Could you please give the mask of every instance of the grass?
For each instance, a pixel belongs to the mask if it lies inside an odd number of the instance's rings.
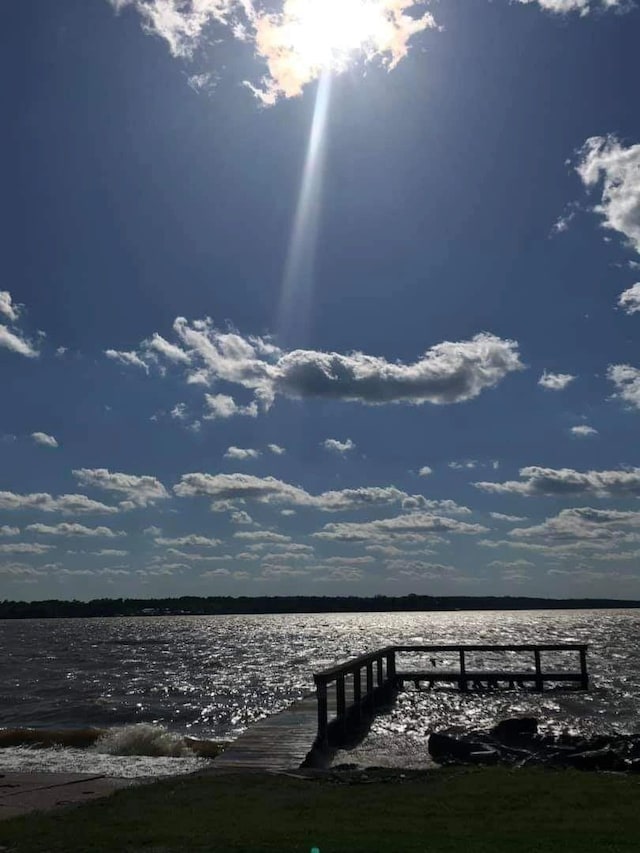
[[[227,853],[308,853],[315,846],[323,853],[495,853],[543,853],[550,850],[565,853],[609,853],[640,849],[640,781],[633,777],[588,773],[490,768],[479,770],[448,770],[404,781],[345,784],[326,779],[301,779],[255,775],[187,777],[118,792],[107,799],[61,811],[0,822],[0,845],[18,853],[89,853],[173,853],[179,851],[223,851]]]

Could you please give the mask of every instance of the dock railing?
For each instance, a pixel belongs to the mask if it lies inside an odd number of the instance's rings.
[[[562,643],[558,644],[524,644],[502,645],[472,644],[400,645],[388,646],[314,674],[316,688],[318,721],[316,742],[319,747],[325,747],[332,743],[342,742],[367,719],[374,716],[376,707],[390,702],[406,681],[413,681],[417,688],[424,681],[431,687],[438,683],[452,683],[464,692],[471,686],[478,689],[497,688],[502,682],[510,687],[532,685],[535,690],[542,690],[546,682],[569,683],[586,690],[589,685],[587,666],[587,644]],[[512,670],[500,668],[483,669],[469,668],[470,656],[495,653],[533,654],[533,669]],[[579,656],[579,670],[543,669],[542,653],[576,652]],[[397,655],[430,655],[430,667],[403,669],[397,668]],[[439,661],[432,656],[446,654],[445,664],[453,656],[458,663],[455,669],[438,668]]]

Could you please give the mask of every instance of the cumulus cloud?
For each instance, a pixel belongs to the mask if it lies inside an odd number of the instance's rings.
[[[545,370],[538,381],[539,385],[548,390],[560,391],[565,389],[570,383],[576,379],[576,376],[570,374],[556,373],[552,373]]]
[[[640,282],[622,292],[618,300],[618,306],[620,307],[629,315],[640,312]]]
[[[157,545],[179,547],[189,546],[204,547],[216,547],[221,544],[221,540],[197,534],[189,534],[184,536],[171,538],[157,536],[154,540]]]
[[[236,532],[233,537],[237,539],[257,541],[255,540],[271,543],[291,543],[291,537],[286,535],[271,531],[265,530],[259,530],[257,531],[250,531]]]
[[[79,469],[73,470],[73,474],[82,486],[104,490],[122,497],[120,505],[124,509],[132,509],[136,507],[144,507],[155,504],[157,501],[169,498],[169,493],[158,479],[149,475],[140,476],[116,472],[111,472],[107,469]]]
[[[235,416],[244,416],[257,417],[258,413],[258,407],[255,401],[246,406],[238,405],[231,396],[220,394],[213,395],[205,394],[205,401],[207,410],[203,417],[207,420],[226,419]]]
[[[117,362],[122,365],[127,367],[131,366],[142,369],[145,373],[149,373],[149,366],[135,351],[119,351],[112,349],[105,350],[105,355],[110,359]]]
[[[2,525],[0,528],[0,536],[15,536],[20,534],[20,528],[6,525]]]
[[[619,364],[615,365],[610,365],[607,370],[607,378],[614,384],[616,391],[613,396],[623,401],[633,407],[640,409],[640,370],[628,364]]]
[[[34,343],[29,340],[21,329],[17,325],[21,315],[22,307],[14,302],[11,295],[8,291],[0,291],[0,315],[8,320],[9,326],[0,322],[0,346],[10,350],[20,355],[30,358],[36,358],[39,353]]]
[[[271,443],[267,445],[269,451],[276,455],[282,455],[286,453],[286,449],[276,444]]]
[[[604,227],[621,235],[629,245],[640,252],[640,144],[626,146],[613,135],[591,137],[587,140],[579,154],[579,159],[576,169],[585,187],[590,189],[599,188],[601,192],[600,202],[592,209],[602,217]]]
[[[362,523],[348,522],[327,524],[319,531],[311,535],[317,538],[334,541],[353,542],[366,542],[402,539],[418,541],[443,533],[452,533],[470,535],[476,535],[485,532],[489,529],[478,524],[470,524],[454,519],[423,513],[414,513]]]
[[[279,395],[293,399],[330,399],[372,405],[399,403],[444,405],[472,400],[486,389],[494,388],[511,372],[523,369],[516,342],[482,332],[468,341],[439,343],[428,350],[416,361],[408,364],[358,352],[344,354],[311,350],[282,351],[269,338],[245,337],[237,333],[219,331],[208,318],[190,323],[184,318],[177,318],[173,325],[176,335],[189,357],[189,365],[186,369],[186,381],[191,384],[210,385],[222,381],[245,388],[254,394],[253,405],[267,411]],[[219,395],[205,399],[217,418],[239,413],[233,399]],[[142,348],[131,363],[137,366],[139,360],[149,368],[146,352]]]
[[[492,482],[477,482],[472,485],[488,493],[505,494],[517,494],[527,496],[552,496],[559,497],[577,495],[592,495],[598,497],[640,497],[640,468],[633,468],[618,470],[591,471],[581,472],[569,468],[555,469],[536,466],[529,466],[519,470],[520,481]]]
[[[583,424],[574,426],[570,429],[571,434],[576,437],[580,438],[584,438],[593,437],[599,434],[598,430],[588,425]]]
[[[55,525],[31,524],[26,527],[27,531],[40,535],[45,535],[71,537],[95,537],[112,538],[121,537],[126,535],[124,531],[115,531],[105,526],[100,526],[93,528],[77,523],[66,523],[65,522]]]
[[[329,438],[322,441],[322,446],[328,451],[338,455],[345,456],[349,452],[355,449],[356,447],[355,443],[349,438],[343,442],[339,440]]]
[[[118,507],[109,506],[79,494],[67,494],[55,497],[47,493],[18,494],[12,492],[2,491],[0,495],[0,510],[37,510],[45,512],[68,514],[111,514],[119,512]]]
[[[31,434],[32,441],[39,445],[53,448],[57,448],[59,446],[58,442],[54,436],[47,434],[43,432],[35,432]]]
[[[425,477],[429,476],[433,473],[433,469],[428,466],[424,466],[420,468],[418,473],[420,477]]]
[[[37,555],[45,553],[53,549],[54,546],[35,543],[12,543],[10,544],[0,544],[0,553],[5,554],[16,554],[20,553],[25,554],[29,553]]]
[[[0,291],[0,314],[4,315],[12,324],[18,321],[20,311],[20,307],[13,302],[11,294],[7,291]]]
[[[211,475],[202,473],[183,474],[179,482],[174,487],[174,493],[180,497],[207,497],[213,500],[212,509],[231,509],[234,501],[253,501],[261,503],[312,508],[327,512],[334,512],[401,503],[405,509],[435,508],[462,514],[470,512],[466,507],[460,507],[452,501],[431,501],[420,495],[411,496],[393,486],[379,487],[366,487],[329,491],[314,495],[300,487],[271,477],[263,478],[241,473]]]
[[[527,520],[526,517],[512,515],[496,512],[489,512],[490,517],[496,520],[501,521],[512,523],[522,522]]]
[[[593,10],[624,9],[628,4],[627,0],[516,0],[523,4],[537,3],[543,10],[558,14],[578,13],[583,16],[587,15]]]
[[[256,459],[261,455],[259,450],[248,448],[241,448],[234,446],[230,446],[224,454],[224,458],[243,461],[254,459]]]
[[[640,512],[596,509],[589,507],[582,507],[561,510],[556,516],[546,519],[543,523],[524,528],[515,528],[508,535],[516,539],[537,541],[545,548],[566,545],[578,545],[584,550],[588,550],[592,547],[599,548],[604,544],[608,546],[637,542],[640,536],[632,530],[640,528]]]

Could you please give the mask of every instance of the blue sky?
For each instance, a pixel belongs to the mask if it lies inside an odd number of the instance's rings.
[[[621,0],[553,0],[415,3],[404,0],[279,0],[266,6],[247,0],[14,0],[2,33],[3,182],[2,277],[0,284],[0,594],[6,598],[203,594],[485,594],[640,597],[640,464],[636,450],[640,407],[640,118],[637,107],[639,9]]]

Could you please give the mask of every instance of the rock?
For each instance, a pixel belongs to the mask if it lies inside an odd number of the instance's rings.
[[[507,741],[511,739],[519,739],[524,736],[531,737],[537,734],[538,730],[538,722],[536,718],[530,717],[524,717],[520,718],[512,718],[501,721],[491,730],[491,734],[500,741]]]
[[[434,732],[429,736],[428,747],[429,753],[434,760],[442,762],[468,761],[471,753],[485,751],[484,745],[477,743],[464,741],[451,736]]]
[[[573,768],[584,770],[606,770],[611,771],[627,769],[626,764],[618,753],[613,750],[607,748],[575,753],[564,756],[564,762]]]
[[[336,771],[355,771],[360,769],[359,765],[354,763],[343,763],[335,765],[330,769]]]

